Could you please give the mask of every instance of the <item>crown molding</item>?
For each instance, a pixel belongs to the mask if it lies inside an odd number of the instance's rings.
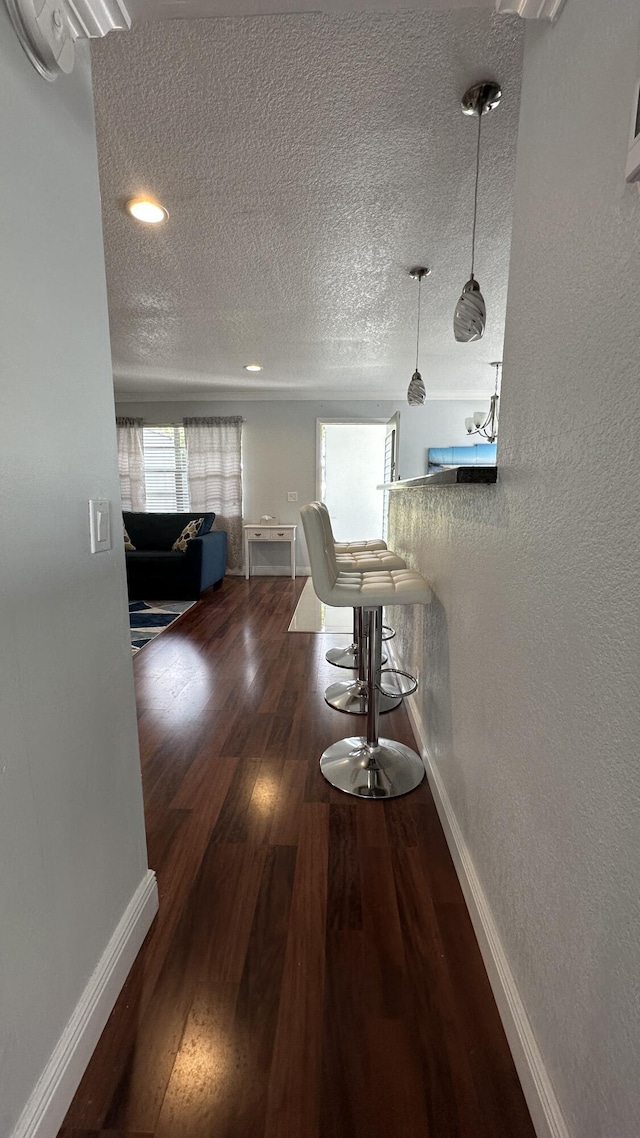
[[[558,16],[565,0],[496,0],[496,11],[501,14],[510,14],[517,15],[524,19],[545,19],[553,22]]]
[[[52,81],[60,74],[69,74],[73,69],[75,57],[75,44],[78,39],[102,38],[112,30],[128,30],[131,25],[131,19],[124,0],[4,0],[15,31],[25,52],[33,66],[43,78]]]
[[[101,38],[105,36],[112,30],[129,30],[132,21],[126,6],[125,0],[63,0],[63,5],[67,12],[69,22],[71,27],[77,29],[75,38]]]

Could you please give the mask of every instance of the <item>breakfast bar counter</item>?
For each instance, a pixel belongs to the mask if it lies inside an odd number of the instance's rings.
[[[457,466],[455,467],[447,467],[422,476],[381,484],[376,488],[386,490],[408,490],[418,488],[434,486],[469,485],[483,485],[497,483],[497,466]]]

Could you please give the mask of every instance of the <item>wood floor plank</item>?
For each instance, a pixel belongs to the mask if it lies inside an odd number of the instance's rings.
[[[155,988],[148,1002],[141,1007],[137,1029],[118,1083],[114,1086],[105,1120],[105,1127],[153,1133],[167,1089],[197,986],[197,977],[189,968],[192,947],[191,928],[191,909],[186,906],[167,953]]]
[[[59,1138],[69,1138],[69,1134],[77,1130],[100,1131],[117,1087],[126,1068],[128,1058],[135,1044],[142,1012],[145,970],[145,947],[143,946],[122,990],[77,1090],[68,1112]]]
[[[331,930],[352,929],[361,929],[363,924],[361,879],[359,860],[357,822],[357,803],[331,803],[329,816],[330,822],[329,865],[327,900],[327,924]]]
[[[272,814],[269,838],[271,844],[280,846],[287,845],[297,846],[298,841],[301,817],[301,808],[304,796],[306,778],[305,765],[294,760],[283,760],[282,771]]]
[[[244,1079],[244,1058],[235,1029],[236,985],[200,985],[192,1006],[155,1131],[155,1138],[209,1138],[213,1135],[228,1133],[228,1119],[232,1115],[235,1101],[242,1095]]]
[[[145,986],[145,998],[149,998],[154,988],[194,879],[199,870],[203,855],[225,801],[237,767],[238,759],[220,759],[213,769],[201,798],[198,809],[191,812],[189,824],[181,827],[175,842],[171,859],[158,872],[159,912],[149,937],[146,953]]]
[[[468,911],[461,905],[438,905],[435,910],[451,979],[452,1004],[459,1025],[463,1025],[467,1055],[474,1055],[470,1065],[479,1113],[484,1125],[483,1138],[501,1138],[506,1133],[521,1134],[530,1125],[528,1113],[510,1053],[505,1046],[504,1032],[480,955]]]
[[[192,916],[190,928],[191,948],[189,967],[200,980],[226,984],[238,984],[241,979],[267,857],[267,848],[235,844],[218,844],[211,842],[207,850],[190,901]]]
[[[371,1087],[367,1051],[368,1044],[367,1021],[366,940],[362,930],[336,930],[328,927],[326,941],[326,968],[321,1095],[320,1133],[323,1138],[367,1138],[373,1133],[375,1110],[375,1087]]]
[[[455,1137],[468,1134],[483,1138],[486,1133],[465,1048],[466,1031],[455,1011],[451,977],[434,906],[429,894],[428,879],[417,848],[397,847],[391,852],[399,915],[403,938],[406,982],[411,997],[416,1035],[416,1051],[421,1057],[425,1101],[430,1133]]]
[[[59,1138],[535,1138],[438,815],[426,780],[412,795],[390,802],[356,800],[332,788],[320,774],[319,756],[335,739],[364,732],[364,720],[334,712],[322,698],[327,684],[350,675],[326,664],[326,649],[350,638],[286,632],[304,581],[282,578],[229,579],[134,659],[150,865],[157,871],[161,907],[74,1098]],[[413,745],[408,718],[403,707],[382,717],[382,734]]]
[[[289,931],[281,987],[279,1012],[270,1075],[264,1138],[319,1138],[320,1083],[324,992],[326,911],[329,831],[329,810],[325,804],[307,803],[303,806],[299,842],[289,921]],[[297,1062],[291,1063],[292,1044],[298,1053]]]

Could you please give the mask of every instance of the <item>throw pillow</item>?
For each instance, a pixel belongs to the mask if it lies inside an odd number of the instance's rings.
[[[183,529],[179,536],[172,545],[172,550],[182,552],[186,551],[189,542],[196,537],[203,522],[203,517],[189,522]]]
[[[127,531],[126,526],[123,526],[124,536],[124,545],[125,551],[135,551],[136,547],[132,543],[129,536]]]

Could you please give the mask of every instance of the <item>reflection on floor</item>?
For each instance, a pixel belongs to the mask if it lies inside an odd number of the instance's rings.
[[[305,584],[288,629],[289,632],[318,632],[345,633],[351,636],[353,623],[353,608],[334,608],[326,605],[318,599],[315,593],[310,577]]]

